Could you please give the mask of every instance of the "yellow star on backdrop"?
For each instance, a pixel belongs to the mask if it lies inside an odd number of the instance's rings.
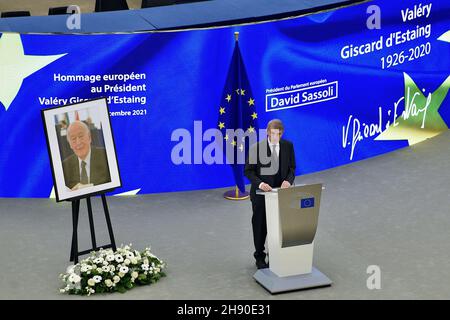
[[[450,86],[450,75],[433,93],[429,93],[426,97],[411,77],[406,73],[404,73],[405,99],[404,97],[405,111],[396,118],[396,125],[391,125],[378,135],[374,140],[408,140],[408,144],[412,145],[433,137],[443,132],[448,131],[447,125],[440,115],[439,110],[448,93]],[[406,108],[411,109],[413,104],[418,110],[426,110],[426,113],[419,113],[415,116],[411,114],[406,113]]]
[[[220,110],[219,111],[221,115],[225,113],[225,108],[224,107],[220,107]]]
[[[439,37],[439,38],[437,39],[442,41],[449,42],[450,44],[450,30],[448,31]]]
[[[236,146],[236,141],[233,140],[231,143],[231,145]]]
[[[218,125],[220,129],[223,129],[225,126],[223,122],[219,122],[219,125]]]
[[[226,141],[230,138],[229,137],[227,133],[224,138]]]
[[[225,98],[229,103],[231,100],[231,95],[229,94],[227,94],[227,97]]]
[[[45,67],[55,61],[66,55],[64,54],[43,56],[29,55],[25,55],[23,46],[20,34],[8,33],[3,33],[0,39],[0,101],[6,110],[6,112],[18,94],[25,78]]]
[[[253,119],[253,120],[257,118],[257,113],[255,112],[251,115]]]
[[[250,99],[248,102],[249,106],[255,105],[254,104],[255,100],[251,98]]]
[[[248,129],[249,132],[252,133],[254,132],[254,129],[251,125]]]
[[[245,90],[243,89],[239,90],[242,92],[239,94],[244,95],[245,95]]]

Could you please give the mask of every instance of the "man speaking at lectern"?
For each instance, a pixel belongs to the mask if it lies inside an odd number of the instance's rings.
[[[257,143],[250,148],[249,155],[246,160],[244,173],[251,183],[250,197],[253,211],[252,220],[253,235],[255,248],[254,257],[256,260],[256,265],[258,269],[267,268],[265,248],[265,244],[267,232],[266,219],[265,196],[255,194],[258,189],[268,193],[274,188],[288,188],[294,183],[296,163],[293,144],[289,141],[281,139],[284,132],[284,127],[280,119],[272,119],[267,126],[267,138]]]

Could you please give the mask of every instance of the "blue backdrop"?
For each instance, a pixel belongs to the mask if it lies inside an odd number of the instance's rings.
[[[446,96],[450,83],[450,3],[444,0],[425,2],[415,0],[397,1],[378,0],[368,3],[309,16],[259,24],[213,29],[174,32],[94,35],[59,35],[3,34],[0,38],[0,182],[0,197],[48,197],[52,189],[51,171],[40,110],[53,106],[43,104],[44,98],[70,99],[76,97],[85,99],[106,96],[145,98],[145,103],[110,103],[110,112],[135,111],[136,116],[111,116],[123,186],[117,193],[140,189],[139,193],[149,193],[214,188],[235,185],[231,166],[215,164],[174,164],[171,159],[172,150],[179,142],[170,140],[174,129],[185,128],[193,134],[192,151],[194,151],[194,121],[202,121],[202,129],[217,128],[220,107],[225,103],[223,95],[235,43],[234,32],[239,31],[239,46],[254,98],[259,125],[263,128],[271,118],[279,118],[286,124],[285,138],[293,142],[296,148],[297,176],[318,171],[379,155],[422,141],[448,129],[450,122],[450,98]],[[104,93],[105,85],[146,85],[146,91]],[[94,83],[82,81],[59,81],[57,75],[100,75],[101,80]],[[381,18],[381,29],[369,29],[366,24],[373,22],[367,8],[377,4]],[[127,75],[140,74],[140,80],[102,79],[104,75]],[[42,56],[55,56],[54,61],[41,64],[37,63]],[[351,45],[357,49],[350,58],[344,48]],[[389,36],[399,33],[393,44],[389,46]],[[415,115],[401,115],[406,106]],[[16,70],[21,70],[23,83],[18,79]],[[92,87],[99,87],[104,92],[92,92]]]

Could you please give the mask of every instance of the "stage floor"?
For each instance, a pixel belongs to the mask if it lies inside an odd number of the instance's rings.
[[[133,247],[140,250],[151,244],[153,253],[168,263],[167,276],[154,285],[134,289],[124,294],[98,295],[86,299],[450,299],[448,274],[450,243],[449,191],[450,187],[450,131],[439,136],[411,147],[378,157],[329,170],[296,178],[296,184],[323,183],[326,188],[323,192],[318,230],[315,241],[314,265],[334,282],[331,287],[281,294],[272,296],[252,279],[256,270],[252,256],[251,211],[250,201],[235,202],[225,200],[221,197],[225,189],[190,192],[158,194],[130,197],[113,197],[108,200],[117,243],[133,243]],[[60,285],[58,275],[68,267],[71,232],[71,209],[68,203],[58,204],[49,199],[0,199],[0,299],[82,299],[58,293]],[[106,226],[100,208],[100,199],[93,200],[98,242],[107,241]],[[369,275],[365,272],[370,264],[381,267],[381,290],[369,290],[365,284]],[[87,216],[82,214],[80,225],[80,250],[85,249],[90,244]],[[83,213],[86,209],[84,202],[81,208]]]

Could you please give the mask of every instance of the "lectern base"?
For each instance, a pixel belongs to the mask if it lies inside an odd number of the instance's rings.
[[[329,278],[313,266],[311,273],[307,274],[298,275],[285,277],[279,277],[275,274],[268,268],[258,270],[253,276],[256,281],[267,290],[272,294],[285,292],[320,287],[329,286],[333,283]]]

